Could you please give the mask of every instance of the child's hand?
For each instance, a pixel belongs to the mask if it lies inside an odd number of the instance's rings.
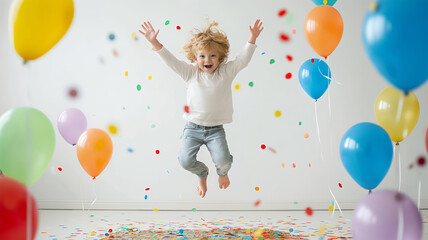
[[[162,46],[157,39],[157,36],[159,32],[159,28],[155,33],[155,31],[150,22],[145,22],[141,25],[144,31],[144,32],[140,30],[138,31],[143,35],[144,35],[148,42],[149,41],[152,45],[154,50],[159,50],[163,47]]]
[[[250,38],[248,42],[254,44],[255,44],[255,42],[258,37],[263,29],[262,25],[262,21],[261,23],[260,19],[257,19],[254,23],[252,27],[250,26],[249,25],[250,34]]]

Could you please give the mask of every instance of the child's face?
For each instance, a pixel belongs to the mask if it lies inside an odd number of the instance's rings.
[[[211,73],[215,71],[219,65],[219,56],[217,52],[212,50],[206,49],[201,49],[196,52],[196,61],[199,68],[203,71],[207,73]]]

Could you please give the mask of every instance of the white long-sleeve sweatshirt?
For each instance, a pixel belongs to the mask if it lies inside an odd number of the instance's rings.
[[[207,126],[213,126],[220,125],[232,122],[233,107],[232,98],[232,81],[241,70],[247,66],[251,59],[257,46],[254,44],[247,43],[242,51],[234,60],[219,64],[218,68],[213,73],[206,73],[199,69],[197,65],[184,62],[179,60],[164,47],[156,52],[166,64],[182,78],[187,84],[187,104],[189,108],[189,113],[184,112],[183,118],[198,125]]]

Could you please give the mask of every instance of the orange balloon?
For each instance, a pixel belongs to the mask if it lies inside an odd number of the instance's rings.
[[[111,158],[113,149],[113,145],[110,136],[104,131],[100,129],[93,128],[87,130],[80,136],[76,146],[77,146],[77,156],[80,163],[85,171],[91,176],[95,179],[107,166]]]
[[[426,148],[428,154],[428,129],[427,127],[426,138],[425,137],[426,144]]]
[[[343,32],[343,22],[342,18],[340,14],[334,7],[327,5],[319,5],[311,10],[308,14],[305,20],[305,24],[304,29],[305,35],[308,42],[315,51],[321,56],[326,57],[330,55],[335,49],[339,43],[341,39]]]

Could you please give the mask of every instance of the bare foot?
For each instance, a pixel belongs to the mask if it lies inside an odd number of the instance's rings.
[[[199,183],[197,189],[197,190],[199,194],[202,198],[204,197],[207,191],[207,177],[203,178],[199,178]]]
[[[219,176],[219,185],[220,189],[225,189],[230,185],[230,181],[229,180],[228,175],[224,175],[226,176]]]

